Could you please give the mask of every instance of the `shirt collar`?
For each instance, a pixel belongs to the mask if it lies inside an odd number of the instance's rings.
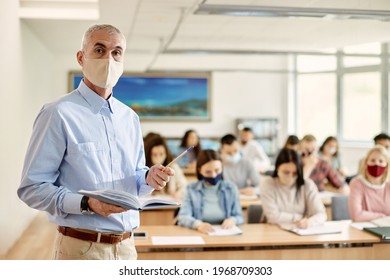
[[[112,106],[113,99],[112,95],[110,96],[108,100],[106,100],[100,96],[95,92],[92,90],[81,80],[81,81],[77,89],[83,97],[91,107],[92,111],[96,114],[100,112],[100,111],[103,107],[107,107],[110,109],[111,113],[113,113]]]

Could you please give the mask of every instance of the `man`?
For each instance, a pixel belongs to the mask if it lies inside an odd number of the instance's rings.
[[[225,180],[228,180],[236,184],[239,189],[240,194],[247,195],[256,195],[256,187],[258,187],[260,182],[260,176],[251,162],[245,159],[243,159],[239,150],[240,147],[237,138],[231,134],[227,134],[221,138],[221,149],[220,151],[223,162],[223,175]]]
[[[254,140],[254,135],[252,129],[248,127],[246,127],[241,130],[240,131],[241,149],[243,157],[251,161],[254,165],[257,171],[264,174],[272,168],[271,161],[266,153],[260,143]]]
[[[299,151],[301,154],[303,167],[304,177],[309,178],[313,180],[317,186],[319,191],[325,191],[325,185],[328,183],[333,187],[340,190],[340,192],[346,193],[348,189],[344,188],[345,179],[339,175],[337,173],[327,161],[322,159],[318,156],[318,147],[316,138],[312,135],[308,134],[303,137],[300,142],[299,147]]]
[[[126,44],[123,34],[112,25],[94,25],[84,33],[81,50],[77,52],[77,61],[82,67],[84,77],[76,90],[54,102],[44,106],[35,120],[32,135],[26,156],[18,195],[29,207],[48,212],[50,221],[58,226],[55,254],[55,259],[137,259],[132,231],[139,226],[139,213],[81,195],[78,191],[82,189],[90,190],[109,189],[122,190],[138,196],[149,195],[154,189],[161,190],[175,173],[172,169],[157,165],[148,169],[145,164],[143,140],[138,116],[133,111],[113,97],[113,88],[123,72],[123,60]]]
[[[387,150],[388,152],[390,149],[390,136],[388,134],[384,133],[379,133],[381,134],[376,135],[373,140],[374,140],[375,145],[380,145],[384,146]]]

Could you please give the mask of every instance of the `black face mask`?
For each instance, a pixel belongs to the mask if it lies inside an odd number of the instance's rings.
[[[222,178],[222,172],[215,177],[206,177],[202,176],[202,179],[207,182],[211,184],[212,185],[216,185]]]

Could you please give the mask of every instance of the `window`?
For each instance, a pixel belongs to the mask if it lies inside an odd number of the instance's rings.
[[[299,74],[297,80],[297,133],[300,138],[306,134],[313,134],[317,139],[320,142],[328,136],[337,134],[337,102],[336,75],[333,73],[321,73],[317,74]]]
[[[372,141],[373,136],[377,134],[381,131],[381,89],[380,72],[364,72],[362,73],[345,73],[343,80],[343,107],[342,105],[343,119],[342,130],[343,139],[347,140],[362,141]]]

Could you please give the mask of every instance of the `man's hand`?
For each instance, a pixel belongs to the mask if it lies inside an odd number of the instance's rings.
[[[175,175],[175,174],[174,170],[169,167],[165,167],[161,165],[153,165],[149,170],[148,174],[146,178],[146,183],[150,186],[154,188],[156,190],[160,190],[164,188],[169,181],[170,177]]]
[[[96,199],[90,197],[88,200],[88,204],[90,209],[96,214],[98,214],[106,217],[112,214],[126,212],[124,211],[128,211],[128,209],[122,208],[122,207],[106,203]]]

